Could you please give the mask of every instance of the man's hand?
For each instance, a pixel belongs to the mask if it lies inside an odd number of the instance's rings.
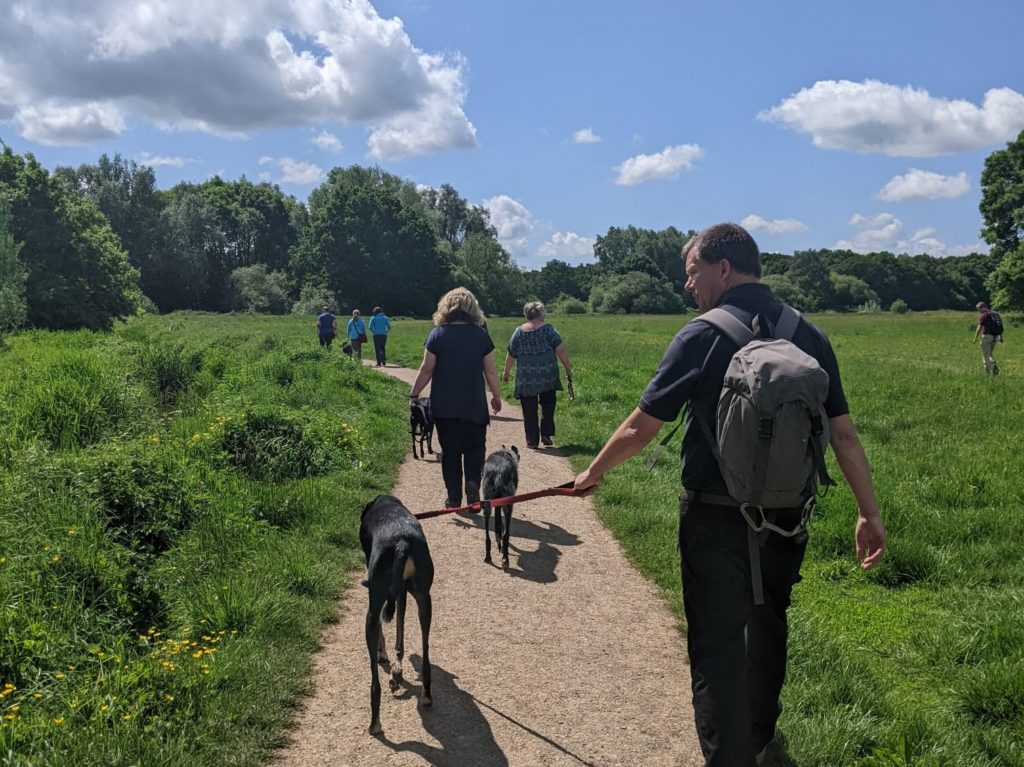
[[[575,396],[575,392],[572,378],[567,377],[567,392],[569,400],[574,400],[576,395]]]
[[[499,395],[492,395],[490,401],[493,414],[496,415],[501,411],[502,405],[502,401]]]
[[[502,378],[503,382],[508,383],[510,380],[510,374],[507,370],[505,373],[504,371]]]
[[[869,570],[882,561],[886,547],[886,533],[880,517],[876,516],[867,517],[859,516],[856,524],[855,533],[856,554],[861,563],[862,570]]]
[[[576,477],[574,483],[574,490],[582,496],[585,497],[593,494],[601,483],[602,477],[599,476],[595,477],[591,476],[589,469],[585,470]]]

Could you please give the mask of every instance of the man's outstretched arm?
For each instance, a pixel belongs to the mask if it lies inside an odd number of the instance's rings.
[[[587,469],[576,477],[574,489],[592,492],[600,483],[605,473],[640,452],[657,434],[665,422],[646,414],[637,407],[621,424],[605,444]]]
[[[840,468],[851,488],[858,507],[858,516],[855,532],[856,553],[863,570],[871,569],[882,560],[886,546],[886,532],[880,516],[880,509],[875,493],[869,464],[849,414],[830,418],[830,441]]]

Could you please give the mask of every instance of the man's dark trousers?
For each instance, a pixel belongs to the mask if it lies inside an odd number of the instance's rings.
[[[747,534],[748,526],[738,509],[684,500],[680,504],[679,547],[695,716],[698,735],[708,767],[755,767],[755,755],[774,737],[776,722],[781,711],[779,696],[785,678],[787,631],[786,613],[793,585],[797,582],[807,542],[806,531],[792,538],[769,533],[760,551],[765,605],[754,606]],[[798,510],[780,512],[774,524],[790,530],[801,516]]]
[[[521,407],[523,415],[525,435],[528,445],[536,447],[541,437],[548,438],[553,437],[555,433],[554,414],[557,393],[553,390],[534,396],[524,396],[520,398]],[[541,409],[541,418],[538,425],[538,401]]]

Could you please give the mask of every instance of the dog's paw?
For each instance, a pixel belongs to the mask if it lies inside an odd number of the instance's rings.
[[[389,688],[392,693],[397,693],[401,689],[402,685],[403,677],[401,673],[393,673],[389,681]]]
[[[508,570],[509,566],[509,557],[507,556],[503,556],[502,561],[502,569]]]
[[[371,723],[368,729],[368,733],[375,736],[383,733],[383,729],[381,723],[378,721],[376,721]]]

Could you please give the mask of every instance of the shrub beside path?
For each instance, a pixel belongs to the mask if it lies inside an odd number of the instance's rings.
[[[455,767],[566,765],[673,767],[697,765],[702,762],[693,724],[689,674],[682,637],[657,590],[630,565],[615,539],[597,518],[590,500],[554,496],[524,503],[514,508],[508,571],[485,563],[481,515],[459,514],[422,521],[435,565],[431,651],[433,666],[433,709],[418,708],[420,634],[414,601],[410,599],[406,622],[405,689],[392,697],[382,669],[382,738],[369,736],[369,662],[364,640],[366,592],[356,578],[341,600],[339,621],[326,629],[312,665],[313,692],[300,705],[289,745],[276,752],[271,764],[292,767],[360,767],[380,765],[441,765]],[[506,403],[488,430],[488,451],[513,443],[522,450],[519,491],[527,492],[566,482],[574,476],[569,461],[557,449],[525,450],[520,407]],[[441,508],[445,494],[438,461],[413,460],[410,453],[403,464],[393,493],[413,512]],[[412,384],[416,371],[390,367],[383,371]],[[389,655],[393,657],[394,626],[384,629]]]

